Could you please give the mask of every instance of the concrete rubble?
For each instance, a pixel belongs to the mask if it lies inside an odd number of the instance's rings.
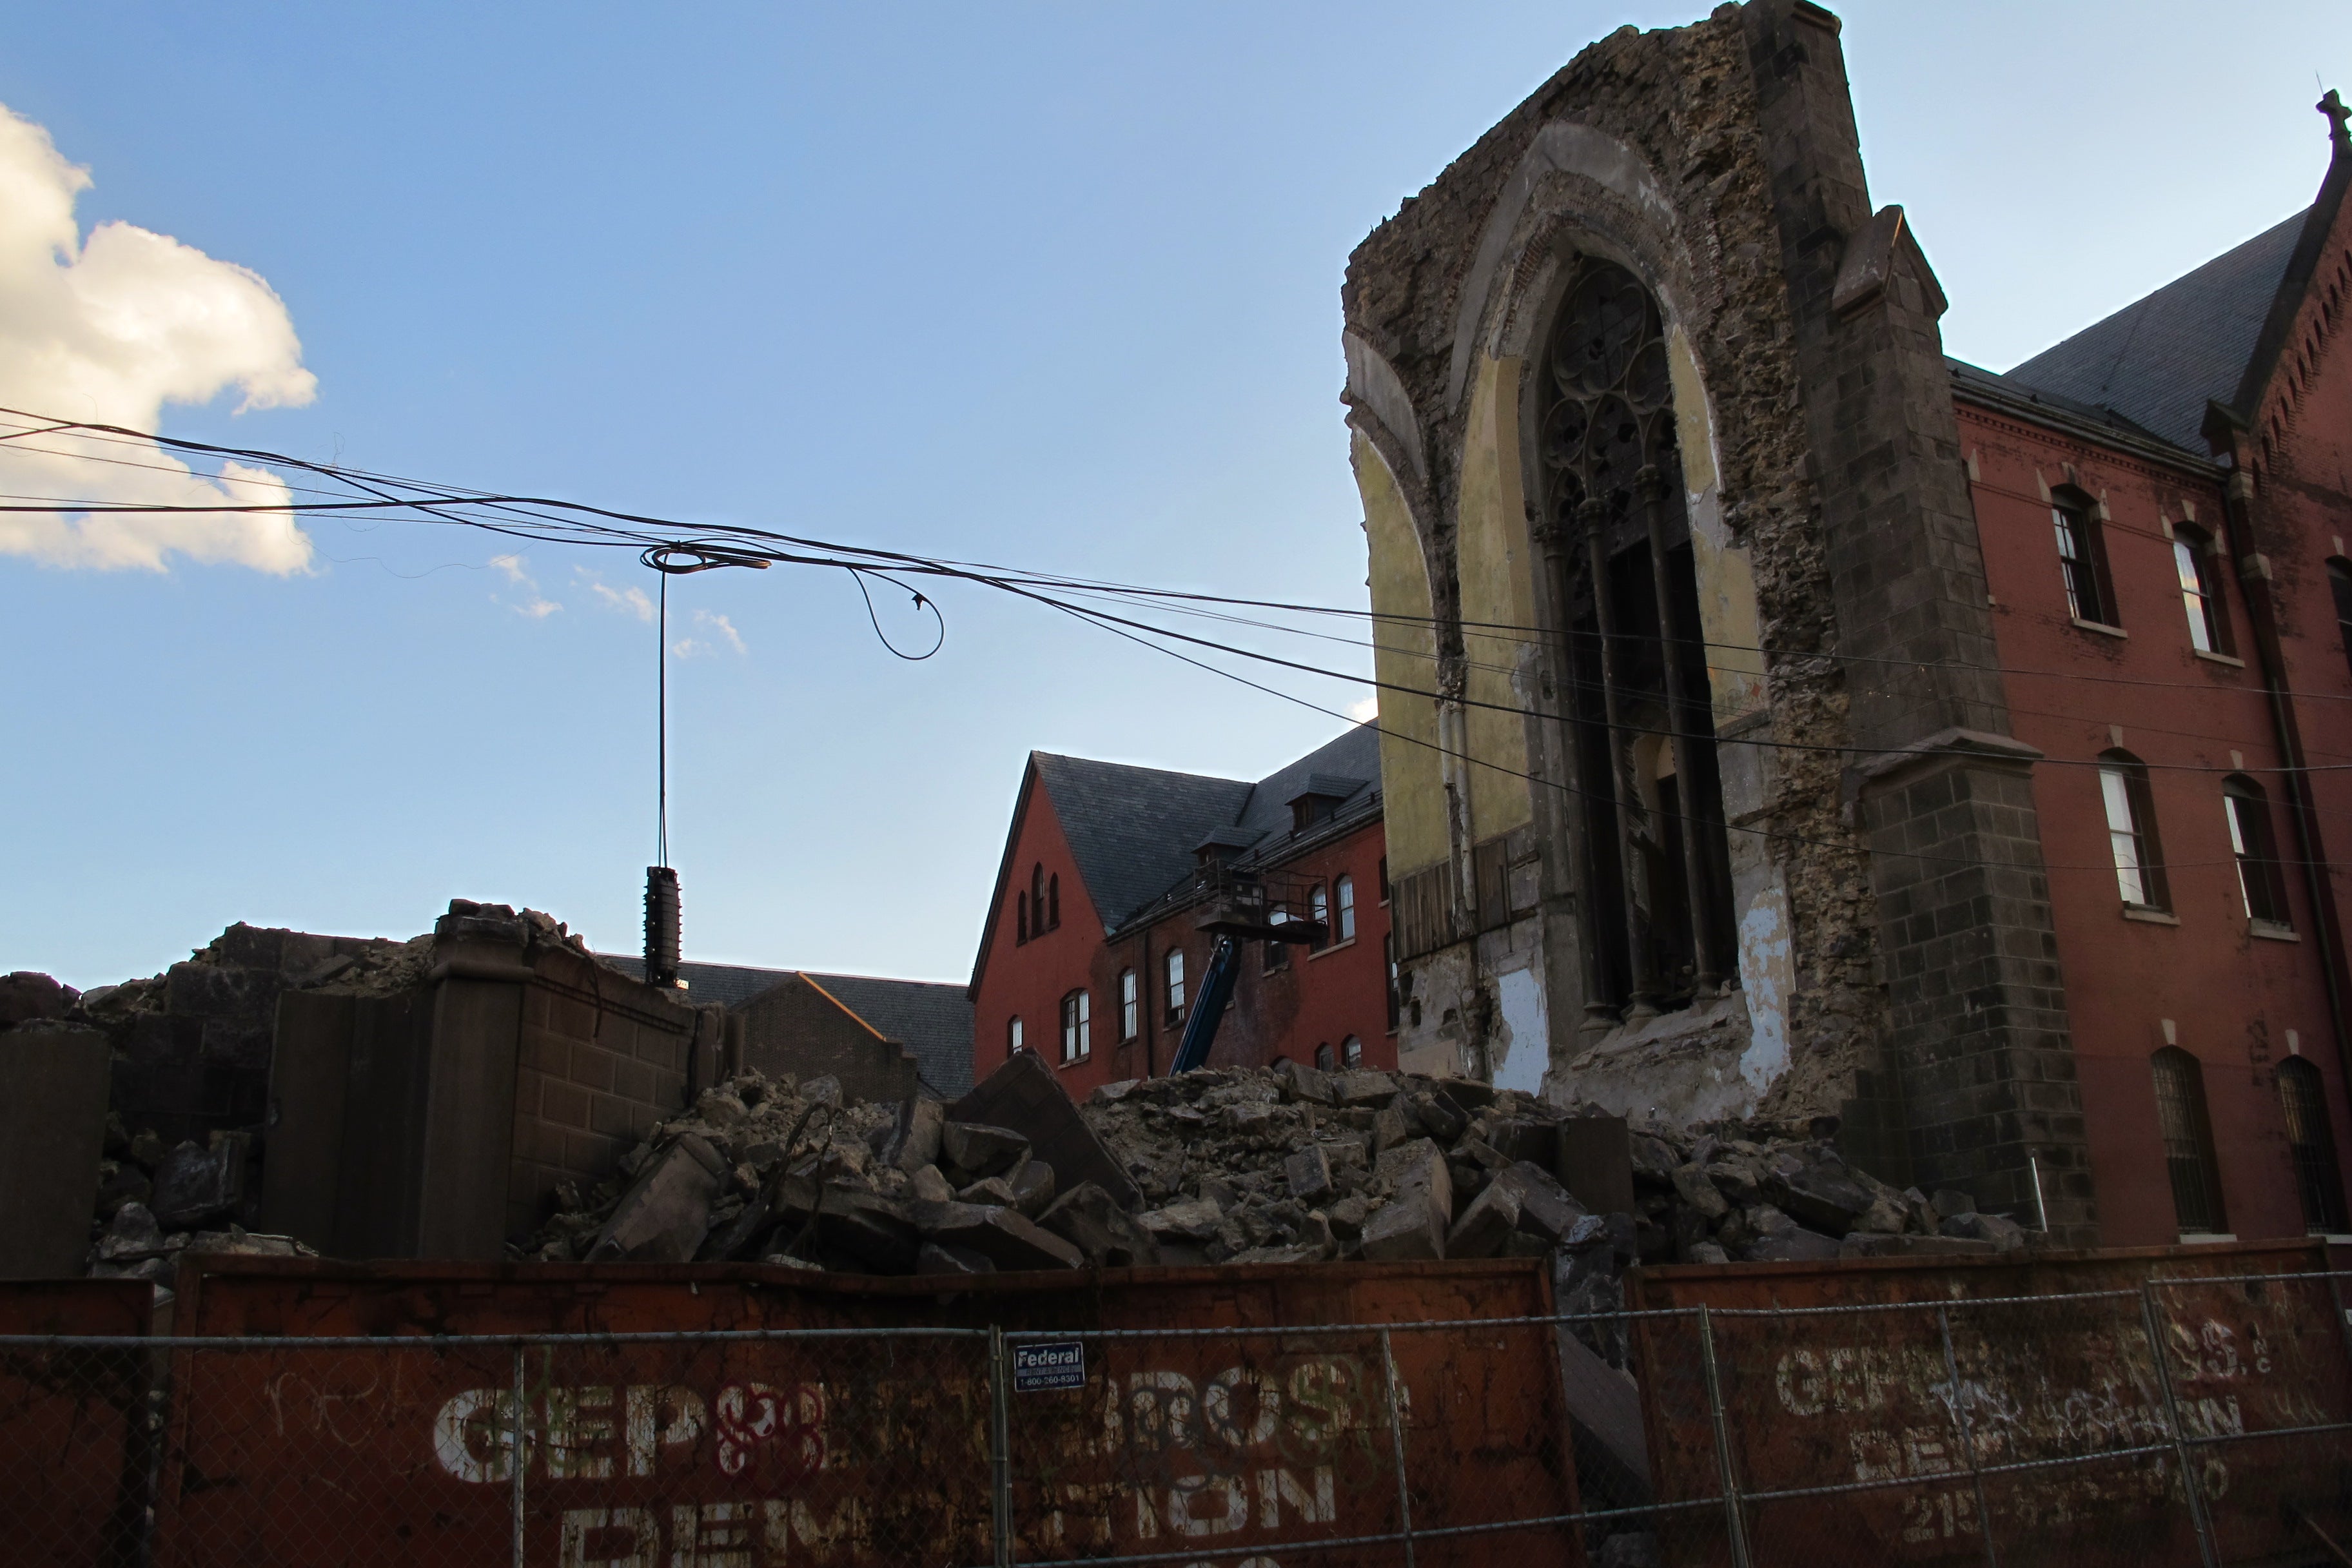
[[[1724,1123],[1685,1131],[1546,1104],[1528,1094],[1467,1082],[1368,1071],[1326,1073],[1286,1062],[1271,1070],[1219,1070],[1107,1085],[1078,1109],[1008,1096],[992,1079],[970,1100],[1020,1126],[969,1120],[929,1100],[896,1107],[845,1102],[835,1081],[738,1074],[703,1093],[689,1112],[661,1124],[594,1188],[559,1191],[556,1214],[510,1255],[541,1260],[753,1261],[851,1272],[956,1275],[1017,1269],[1518,1257],[1549,1258],[1565,1312],[1605,1312],[1622,1305],[1622,1271],[1633,1261],[1728,1264],[1925,1253],[1989,1253],[2023,1245],[2026,1234],[2007,1218],[1979,1214],[1964,1194],[1899,1191],[1843,1162],[1825,1120],[1801,1126]],[[1100,1180],[1068,1184],[1038,1148],[1050,1140],[1065,1164],[1124,1172],[1132,1192],[1115,1196]],[[1622,1366],[1624,1348],[1614,1333],[1591,1335],[1594,1350]]]

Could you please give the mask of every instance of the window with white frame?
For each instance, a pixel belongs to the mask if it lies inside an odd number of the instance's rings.
[[[1068,993],[1062,1001],[1062,1060],[1066,1063],[1083,1059],[1090,1055],[1090,997],[1087,991],[1082,988]]]
[[[1120,971],[1118,978],[1120,1003],[1120,1039],[1132,1040],[1138,1037],[1139,1026],[1139,1014],[1138,975],[1132,968]]]
[[[2174,528],[2173,552],[2192,647],[2198,651],[2228,655],[2231,652],[2226,612],[2212,542],[2200,531],[2184,525]]]
[[[2164,910],[2168,904],[2163,870],[2158,852],[2145,765],[2128,753],[2112,750],[2100,757],[2099,779],[2120,897],[2126,907]]]
[[[2070,613],[2076,620],[2105,626],[2119,625],[2112,604],[2099,520],[2088,497],[2071,491],[2053,496],[2053,513],[2056,542]]]
[[[1330,902],[1327,888],[1318,882],[1311,891],[1309,919],[1314,924],[1323,928],[1322,933],[1310,939],[1313,951],[1320,951],[1333,940],[1333,929],[1330,920]]]
[[[1334,933],[1337,940],[1343,942],[1354,940],[1356,933],[1356,916],[1355,889],[1351,876],[1343,874],[1337,878],[1334,887],[1337,923]]]
[[[2261,786],[2244,775],[2231,775],[2222,784],[2233,857],[2237,866],[2242,902],[2250,921],[2284,929],[2292,923],[2266,797]]]
[[[1181,1019],[1184,1011],[1186,998],[1184,953],[1181,949],[1171,949],[1166,955],[1164,965],[1165,982],[1164,985],[1166,1019],[1171,1024]]]
[[[1008,1056],[1018,1055],[1024,1049],[1024,1025],[1021,1016],[1013,1016],[1009,1019],[1007,1032]]]

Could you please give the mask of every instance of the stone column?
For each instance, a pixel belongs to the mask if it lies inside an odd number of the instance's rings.
[[[1873,858],[1880,954],[1894,1008],[1893,1051],[1916,1180],[1969,1190],[1980,1205],[2079,1244],[2096,1238],[2096,1214],[2028,769],[2036,754],[2010,738],[1983,569],[1937,323],[1946,301],[1895,207],[1871,211],[1834,16],[1805,0],[1755,0],[1743,11],[1788,283],[1817,511],[1832,585],[1853,742],[1885,753],[1846,775]]]

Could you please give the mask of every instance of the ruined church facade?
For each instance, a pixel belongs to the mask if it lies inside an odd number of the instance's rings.
[[[1618,33],[1585,50],[1359,246],[1344,285],[1347,404],[1378,615],[1388,845],[1402,992],[1399,1062],[1672,1117],[1838,1115],[1850,1157],[1886,1174],[1969,1190],[1983,1207],[2040,1218],[2055,1238],[2092,1241],[2099,1226],[2031,776],[2036,752],[2012,737],[1938,321],[1945,300],[1898,207],[1874,208],[1865,184],[1834,16],[1803,0],[1751,0],[1679,30]]]

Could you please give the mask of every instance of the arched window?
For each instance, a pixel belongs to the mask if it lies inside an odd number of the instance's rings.
[[[1343,1040],[1340,1049],[1340,1058],[1344,1066],[1354,1068],[1360,1064],[1362,1057],[1362,1047],[1360,1038],[1351,1035]]]
[[[1166,955],[1164,963],[1165,986],[1165,1016],[1168,1022],[1173,1024],[1181,1020],[1184,1013],[1186,996],[1184,955],[1181,948],[1171,948]]]
[[[1019,1016],[1013,1016],[1008,1020],[1007,1036],[1008,1057],[1020,1054],[1024,1048],[1024,1023]]]
[[[2126,908],[2167,909],[2169,905],[2145,766],[2126,752],[2110,751],[2100,755],[2099,779],[2120,897]]]
[[[2152,1058],[2159,1125],[2180,1233],[2226,1233],[2227,1226],[2200,1063],[2190,1053],[2175,1046],[2156,1051]]]
[[[2182,595],[2192,647],[2200,651],[2228,655],[2233,652],[2215,550],[2212,541],[2200,530],[2186,525],[2175,525],[2173,547],[2177,574]]]
[[[2291,1057],[2281,1065],[2278,1077],[2290,1150],[2307,1230],[2338,1235],[2347,1229],[2343,1187],[2319,1069],[2300,1057]]]
[[[2053,518],[2063,580],[2071,616],[2078,621],[2113,626],[2121,625],[2113,598],[2096,502],[2084,493],[2068,487],[2053,493]]]
[[[1314,1058],[1314,1064],[1318,1069],[1328,1071],[1334,1069],[1336,1060],[1332,1047],[1326,1042],[1318,1045],[1315,1049]]]
[[[1030,933],[1030,921],[1028,894],[1024,891],[1016,895],[1017,918],[1016,944],[1027,942]]]
[[[1139,1012],[1138,978],[1134,969],[1123,969],[1118,977],[1120,1005],[1120,1038],[1124,1041],[1136,1039],[1139,1027]]]
[[[1058,873],[1048,878],[1047,909],[1046,930],[1058,930],[1059,922]]]
[[[1263,942],[1263,971],[1271,973],[1287,968],[1289,943],[1269,939]],[[1269,907],[1266,919],[1269,925],[1279,926],[1287,924],[1291,917],[1286,904],[1276,902]]]
[[[2339,557],[2327,560],[2326,569],[2334,602],[2340,639],[2348,666],[2352,666],[2352,563]]]
[[[1636,1019],[1715,994],[1737,968],[1730,874],[1702,614],[1677,429],[1667,326],[1657,300],[1633,272],[1603,257],[1579,255],[1563,269],[1561,300],[1527,392],[1535,418],[1532,465],[1542,505],[1530,532],[1542,553],[1548,612],[1560,626],[1554,656],[1568,699],[1570,756],[1587,832],[1581,892],[1597,916],[1588,925],[1592,1001]],[[1643,733],[1671,737],[1672,765],[1652,767],[1650,777],[1672,779],[1664,791],[1624,786],[1638,776],[1633,741]]]
[[[1062,1036],[1062,1060],[1066,1063],[1083,1059],[1090,1055],[1090,995],[1084,988],[1067,993],[1061,1004]]]
[[[2278,861],[2266,795],[2258,784],[2244,775],[2233,774],[2224,780],[2225,808],[2243,903],[2249,921],[2283,929],[2291,925],[2284,879]]]
[[[1337,918],[1336,939],[1342,942],[1353,941],[1356,935],[1356,911],[1354,885],[1350,875],[1343,874],[1337,878],[1334,887]]]
[[[1048,929],[1045,871],[1041,863],[1033,867],[1029,896],[1029,904],[1031,914],[1031,931],[1034,935],[1043,935]]]
[[[1334,940],[1335,931],[1331,923],[1330,901],[1327,888],[1318,882],[1311,891],[1309,921],[1323,929],[1321,933],[1311,939],[1312,950],[1320,951]]]

